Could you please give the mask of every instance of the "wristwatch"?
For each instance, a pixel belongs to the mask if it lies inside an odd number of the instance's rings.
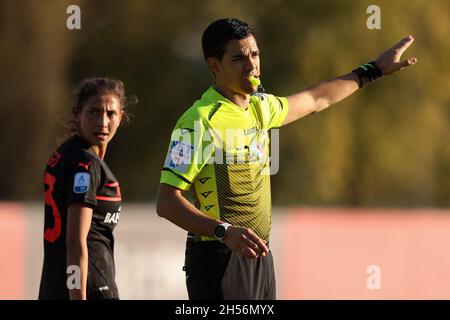
[[[226,236],[228,227],[232,225],[228,223],[221,223],[215,227],[214,234],[217,240],[223,242],[224,237]]]

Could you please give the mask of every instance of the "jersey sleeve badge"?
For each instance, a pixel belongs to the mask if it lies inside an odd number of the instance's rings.
[[[78,172],[77,174],[76,172],[74,179],[73,192],[78,194],[82,193],[86,193],[89,190],[90,174],[85,172]]]
[[[194,147],[190,144],[178,141],[173,141],[169,152],[166,160],[165,167],[177,169],[179,172],[186,173],[189,165],[191,164],[191,157]]]

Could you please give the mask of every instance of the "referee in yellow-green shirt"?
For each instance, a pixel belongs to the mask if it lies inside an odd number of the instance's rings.
[[[344,75],[316,85],[287,97],[280,97],[266,93],[260,83],[260,53],[253,30],[245,22],[232,18],[216,20],[208,26],[202,36],[203,53],[208,67],[216,82],[180,117],[173,130],[161,175],[160,186],[157,198],[157,213],[188,232],[185,259],[186,284],[190,299],[276,299],[276,289],[273,258],[270,249],[271,213],[269,130],[285,125],[307,115],[321,111],[343,99],[370,82],[385,74],[389,74],[416,63],[416,58],[400,61],[401,55],[414,40],[412,36],[407,37],[373,61],[363,65]],[[193,195],[194,205],[183,196],[183,191],[188,191]]]

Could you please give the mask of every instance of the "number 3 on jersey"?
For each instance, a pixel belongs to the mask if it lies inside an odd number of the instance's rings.
[[[59,210],[53,197],[52,198],[52,193],[54,189],[54,186],[56,179],[55,177],[47,172],[45,172],[44,179],[44,183],[49,186],[45,194],[45,204],[51,207],[54,220],[54,224],[53,228],[47,228],[44,233],[44,238],[45,240],[53,243],[60,237],[61,233],[61,218]]]

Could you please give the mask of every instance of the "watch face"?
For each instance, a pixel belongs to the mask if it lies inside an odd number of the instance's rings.
[[[220,225],[215,228],[215,236],[218,238],[223,238],[225,234],[225,227],[221,225]]]

